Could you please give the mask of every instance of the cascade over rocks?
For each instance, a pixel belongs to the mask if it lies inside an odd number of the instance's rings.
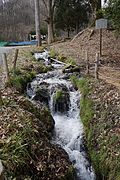
[[[70,98],[68,89],[64,86],[60,88],[56,90],[56,91],[53,98],[53,109],[54,107],[53,112],[55,112],[66,113],[69,109],[70,102]]]
[[[71,173],[66,177],[61,178],[58,173],[54,172],[54,165],[49,167],[49,163],[46,163],[49,158],[50,161],[55,158],[56,160],[56,169],[58,163],[63,163],[63,165],[59,168],[58,172],[63,170],[64,164],[63,160],[64,154],[59,159],[57,153],[60,154],[59,149],[59,145],[68,153],[70,161],[71,161],[75,169],[77,179],[82,180],[95,180],[95,176],[90,163],[87,158],[82,139],[83,137],[83,126],[80,121],[79,112],[79,105],[78,101],[80,101],[80,95],[79,91],[75,90],[74,86],[71,84],[70,80],[64,80],[66,79],[75,72],[79,77],[80,68],[76,66],[71,65],[66,66],[62,71],[63,64],[58,66],[58,64],[52,64],[55,70],[51,72],[46,73],[37,75],[36,79],[34,79],[28,92],[31,92],[31,98],[36,101],[48,106],[50,110],[51,114],[54,119],[55,123],[54,133],[52,139],[53,144],[58,144],[56,151],[51,153],[48,148],[42,148],[44,149],[39,148],[41,152],[40,154],[41,161],[37,165],[37,170],[41,170],[40,171],[39,177],[49,177],[49,179],[71,180],[75,179],[75,174],[73,177],[73,169]],[[50,177],[47,171],[50,170],[53,174],[53,176]],[[46,153],[46,156],[42,158],[42,152]],[[48,58],[44,60],[48,63]],[[43,117],[47,115],[44,113]],[[56,176],[54,179],[54,173]]]

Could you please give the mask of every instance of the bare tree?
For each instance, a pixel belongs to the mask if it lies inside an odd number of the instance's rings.
[[[34,9],[34,1],[32,0],[11,0],[5,1],[3,4],[2,0],[0,0],[0,39],[4,40],[5,41],[21,41],[28,40],[28,35],[30,31],[34,31],[34,26],[35,28],[34,22],[35,24],[34,17],[35,16]]]
[[[46,20],[45,21],[47,22],[48,28],[48,44],[49,44],[54,41],[54,36],[53,21],[54,17],[55,3],[57,1],[53,0],[42,0],[45,6],[47,14],[46,16]]]
[[[40,26],[40,7],[39,0],[35,0],[35,21],[36,31],[36,35],[37,45],[40,46],[41,44],[41,39]]]

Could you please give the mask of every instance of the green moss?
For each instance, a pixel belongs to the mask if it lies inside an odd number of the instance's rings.
[[[68,169],[67,173],[66,173],[64,178],[61,178],[61,180],[74,180],[75,178],[75,170],[73,166],[71,165],[72,166]]]
[[[49,53],[51,58],[55,58],[57,55],[57,54],[54,49],[51,49]]]
[[[63,97],[63,93],[62,90],[58,90],[55,94],[54,98],[57,102],[58,101]]]
[[[27,72],[29,73],[25,72],[24,73],[19,70],[16,71],[12,73],[14,74],[11,74],[10,80],[7,84],[7,86],[12,86],[18,91],[21,93],[23,93],[26,89],[27,83],[31,81],[32,81],[32,80],[35,76],[35,72],[31,71],[33,72]]]
[[[68,59],[67,57],[66,63],[70,64],[71,65],[76,65],[76,61],[71,57],[69,57]]]
[[[44,64],[40,63],[39,64],[39,65],[37,69],[35,70],[39,73],[47,73],[47,72],[52,70],[52,67],[50,66],[45,66]]]
[[[46,128],[47,132],[51,132],[53,130],[54,126],[54,121],[49,111],[46,107],[44,107],[40,109],[34,105],[33,104],[33,103],[26,99],[20,101],[20,106],[27,111],[31,113],[41,121],[43,122]]]

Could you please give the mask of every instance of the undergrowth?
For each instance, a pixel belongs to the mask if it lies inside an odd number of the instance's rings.
[[[100,105],[105,103],[101,102],[98,102],[94,103],[94,98],[93,100],[91,94],[92,96],[94,86],[90,84],[92,83],[97,83],[92,79],[88,78],[84,78],[78,79],[74,76],[72,76],[71,79],[75,87],[79,89],[81,93],[80,108],[80,116],[84,126],[88,151],[94,168],[96,173],[97,180],[119,180],[120,178],[120,170],[119,172],[120,166],[120,157],[118,156],[119,148],[118,150],[119,144],[118,135],[116,134],[111,134],[113,135],[108,134],[108,132],[112,132],[111,129],[115,129],[114,128],[112,124],[110,124],[109,115],[111,109],[109,106],[108,109],[104,108],[105,107]],[[95,111],[95,107],[99,106],[98,107],[100,108],[96,110],[98,111]]]
[[[15,89],[21,93],[24,93],[25,89],[26,91],[27,83],[31,81],[32,81],[33,78],[35,78],[35,74],[36,75],[34,71],[30,72],[23,72],[18,69],[15,69],[17,70],[11,72],[11,74],[9,82],[8,81],[6,85],[9,86],[11,86],[15,88]]]

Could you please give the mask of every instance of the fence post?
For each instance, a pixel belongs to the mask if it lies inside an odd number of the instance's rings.
[[[0,180],[5,180],[5,178],[3,174],[3,168],[1,160],[0,161]]]
[[[16,64],[18,56],[19,49],[15,49],[15,53],[14,60],[13,64],[14,62],[13,66],[13,70],[14,72],[16,68]]]
[[[0,106],[4,105],[3,104],[2,96],[1,91],[0,89]]]
[[[3,55],[3,61],[6,75],[6,81],[8,82],[10,79],[8,65],[7,60],[7,56],[5,52]]]
[[[100,78],[98,77],[99,65],[99,56],[100,58],[99,53],[96,53],[95,68],[95,79],[96,79]]]
[[[85,54],[86,66],[86,74],[89,74],[90,65],[89,62],[88,52],[86,51],[85,50]]]

